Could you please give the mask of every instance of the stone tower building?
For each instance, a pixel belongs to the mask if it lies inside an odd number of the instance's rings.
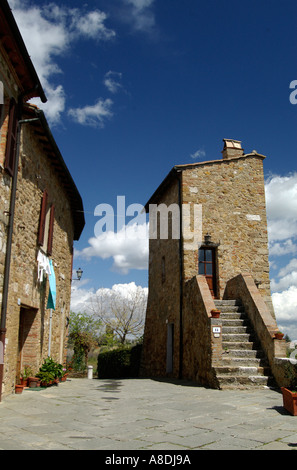
[[[259,365],[254,364],[245,378],[239,378],[234,361],[223,352],[235,341],[227,342],[228,328],[222,312],[230,310],[244,309],[249,318],[254,333],[265,354],[267,364],[275,376],[274,358],[284,354],[284,342],[276,341],[274,337],[277,327],[271,299],[269,273],[267,224],[263,169],[264,156],[255,151],[245,155],[240,141],[225,139],[221,159],[185,165],[178,165],[173,168],[146,204],[150,219],[149,264],[149,290],[143,349],[143,374],[153,376],[168,376],[189,378],[211,386],[220,387],[226,380],[222,378],[228,365],[228,383],[251,382],[253,374],[260,375]],[[255,347],[255,343],[244,346],[241,341],[231,347],[241,349]],[[213,320],[211,312],[217,308],[221,310],[220,319]],[[236,338],[243,340],[243,329]]]

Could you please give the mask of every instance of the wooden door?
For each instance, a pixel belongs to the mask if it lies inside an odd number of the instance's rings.
[[[215,248],[201,247],[199,250],[199,258],[198,262],[199,264],[198,269],[198,273],[205,276],[207,282],[210,290],[213,297],[216,298],[217,294],[216,277],[216,255]]]

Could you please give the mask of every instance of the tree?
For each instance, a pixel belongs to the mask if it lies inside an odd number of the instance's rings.
[[[85,313],[80,313],[70,312],[69,325],[69,334],[68,339],[69,345],[73,347],[74,352],[74,356],[73,360],[75,369],[84,369],[87,365],[89,351],[98,344],[98,331],[101,326],[101,321],[100,321]]]
[[[130,336],[137,339],[141,337],[143,333],[147,300],[147,290],[132,283],[131,283],[128,289],[127,285],[117,285],[110,289],[106,289],[102,288],[97,291],[91,303],[91,308],[93,316],[99,319],[105,326],[107,331],[111,331],[119,338],[121,345],[127,341],[127,337]]]

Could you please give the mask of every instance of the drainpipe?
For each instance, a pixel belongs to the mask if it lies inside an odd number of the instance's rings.
[[[32,119],[18,120],[17,132],[16,151],[14,170],[12,181],[11,196],[10,202],[9,219],[5,263],[4,281],[3,290],[2,304],[0,326],[0,340],[3,346],[3,362],[0,366],[0,403],[2,399],[2,388],[4,365],[5,348],[6,326],[7,305],[11,258],[12,241],[14,220],[17,183],[18,169],[20,149],[20,142],[21,128],[22,124],[28,123],[39,120],[39,118],[34,118]],[[19,99],[18,106],[19,117],[21,117],[22,113],[23,98],[22,95]]]

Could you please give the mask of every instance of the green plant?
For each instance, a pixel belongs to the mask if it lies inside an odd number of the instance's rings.
[[[297,393],[297,366],[291,363],[288,363],[286,367],[285,376],[288,380],[288,385],[286,388],[295,393]]]
[[[137,377],[139,373],[140,362],[142,346],[140,343],[132,347],[121,347],[115,350],[105,352],[98,355],[97,367],[98,377],[101,378],[108,378],[131,377]]]
[[[40,379],[40,373],[48,373],[52,375],[54,379],[57,378],[61,378],[64,374],[63,369],[63,365],[56,362],[50,357],[49,356],[46,360],[45,358],[43,365],[41,366],[37,375]]]
[[[50,372],[44,371],[40,371],[36,376],[40,379],[41,383],[48,384],[52,382],[55,378],[54,374],[53,374]]]
[[[24,379],[26,379],[31,376],[33,375],[32,369],[28,366],[25,366],[23,372],[21,373],[21,377]]]

